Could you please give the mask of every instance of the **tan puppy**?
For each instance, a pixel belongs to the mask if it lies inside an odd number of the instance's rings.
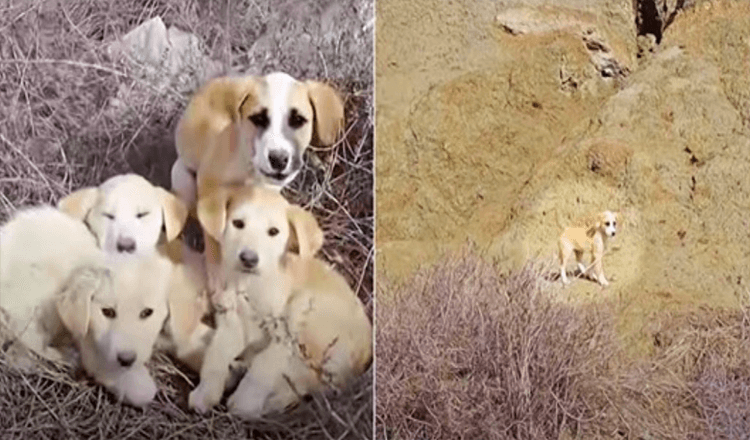
[[[207,352],[201,372],[201,382],[189,397],[189,406],[203,412],[218,403],[225,388],[230,366],[236,358],[249,369],[228,402],[230,411],[246,418],[256,418],[268,413],[281,410],[298,401],[299,396],[323,389],[328,385],[341,386],[364,371],[372,357],[372,328],[361,303],[343,278],[313,256],[323,244],[323,234],[313,216],[299,207],[291,205],[276,191],[259,186],[220,190],[199,202],[198,215],[204,228],[221,243],[223,262],[229,288],[221,296],[221,303],[227,310],[217,315],[217,331]]]
[[[327,85],[314,81],[301,82],[284,73],[278,72],[261,77],[223,77],[212,80],[202,87],[191,100],[176,129],[176,146],[178,157],[172,169],[172,188],[183,200],[191,211],[202,195],[226,184],[240,184],[261,182],[279,189],[292,181],[301,168],[303,151],[312,143],[319,146],[326,146],[334,143],[343,126],[344,114],[343,102],[334,89]],[[220,290],[219,250],[213,239],[204,236],[210,291]]]
[[[172,272],[171,261],[156,254],[139,258],[122,258],[117,254],[107,254],[99,249],[93,236],[81,222],[51,207],[26,208],[0,229],[0,305],[9,313],[13,334],[31,349],[51,359],[61,359],[60,353],[52,348],[62,341],[71,340],[79,347],[83,367],[96,381],[130,404],[144,406],[153,399],[157,387],[144,366],[167,316],[167,292]]]
[[[166,241],[170,241],[177,237],[184,225],[188,214],[187,208],[176,196],[162,188],[154,186],[141,176],[133,174],[126,174],[112,177],[99,186],[80,189],[61,199],[58,205],[59,209],[84,222],[95,236],[100,248],[109,253],[118,253],[140,255],[156,252],[163,226],[166,233]]]
[[[616,235],[616,223],[617,214],[610,211],[604,211],[598,215],[595,224],[589,227],[569,227],[565,229],[559,240],[559,256],[561,267],[561,277],[563,284],[569,284],[566,272],[567,264],[572,254],[575,253],[579,269],[582,275],[589,269],[582,263],[583,252],[591,252],[592,256],[591,264],[594,268],[594,275],[599,284],[605,287],[609,284],[604,275],[602,263],[602,259],[608,240]]]

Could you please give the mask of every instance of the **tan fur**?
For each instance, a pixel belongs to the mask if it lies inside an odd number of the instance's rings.
[[[599,214],[594,224],[587,227],[566,227],[558,241],[561,278],[564,285],[569,283],[566,272],[567,264],[571,256],[575,253],[579,270],[583,276],[593,265],[595,279],[605,288],[609,283],[604,274],[602,260],[608,240],[615,235],[617,214],[609,211],[605,211]],[[589,252],[592,256],[591,265],[587,268],[582,261],[584,252]]]
[[[371,359],[372,329],[362,305],[345,280],[328,266],[313,257],[322,244],[323,234],[312,215],[298,207],[289,205],[280,194],[272,190],[257,187],[229,190],[222,196],[225,203],[211,204],[224,210],[211,211],[212,215],[224,215],[224,222],[204,218],[205,222],[225,226],[212,232],[218,236],[222,249],[222,266],[228,290],[222,293],[220,300],[226,311],[216,316],[217,331],[206,353],[199,386],[190,395],[189,406],[203,412],[218,403],[228,378],[229,366],[237,356],[249,369],[228,402],[230,411],[246,418],[256,418],[268,413],[281,410],[297,401],[299,396],[321,389],[328,385],[341,386],[364,371]],[[246,264],[243,255],[250,252],[258,255],[255,263]],[[284,376],[295,386],[291,388]]]

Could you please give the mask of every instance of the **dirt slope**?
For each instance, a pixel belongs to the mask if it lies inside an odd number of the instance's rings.
[[[747,295],[750,284],[750,47],[750,7],[747,2],[705,2],[674,15],[656,47],[646,45],[631,2],[565,2],[563,7],[528,1],[525,6],[464,2],[419,1],[406,8],[391,0],[379,0],[376,51],[378,272],[396,280],[470,238],[507,268],[519,267],[526,258],[552,258],[561,226],[606,208],[622,212],[621,232],[605,261],[605,270],[614,283],[604,291],[592,282],[578,281],[567,291],[575,297],[595,299],[604,295],[618,295],[628,306],[621,322],[631,335],[641,334],[652,310],[674,307],[682,309],[703,304],[733,307],[737,295]]]

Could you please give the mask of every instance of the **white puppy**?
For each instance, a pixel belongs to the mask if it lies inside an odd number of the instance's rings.
[[[594,268],[594,276],[601,286],[608,286],[608,282],[604,274],[602,260],[608,240],[613,238],[616,234],[617,220],[617,214],[610,211],[604,211],[598,215],[594,224],[588,227],[569,227],[564,230],[559,240],[559,255],[562,284],[569,284],[566,272],[568,262],[572,254],[575,253],[580,272],[583,276],[589,269],[582,262],[583,252],[590,252],[592,256],[591,264]]]
[[[79,348],[84,369],[98,382],[127,402],[137,406],[144,406],[153,399],[157,387],[144,366],[167,316],[167,293],[172,274],[172,262],[156,253],[143,258],[122,258],[102,252],[83,223],[49,206],[24,209],[16,214],[0,231],[0,306],[8,312],[11,330],[15,337],[41,355],[60,360],[60,354],[53,347],[59,341],[72,339]]]
[[[58,205],[59,209],[85,222],[96,238],[100,248],[109,253],[117,253],[141,255],[154,252],[164,227],[166,234],[166,242],[175,239],[181,231],[187,218],[187,209],[176,196],[162,188],[154,186],[141,176],[133,174],[126,174],[112,177],[99,186],[80,189],[61,199]]]

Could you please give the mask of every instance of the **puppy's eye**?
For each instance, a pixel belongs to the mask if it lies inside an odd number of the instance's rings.
[[[610,222],[605,222],[605,226],[608,227],[610,226]]]
[[[250,116],[249,118],[252,123],[257,127],[261,129],[265,129],[269,126],[270,122],[266,109],[264,109],[259,112]]]
[[[268,231],[269,236],[275,236],[279,233],[279,229],[278,229],[275,227],[271,227]]]
[[[290,113],[289,120],[288,122],[290,127],[294,129],[297,129],[303,126],[307,121],[307,119],[298,113],[297,109],[292,109]]]
[[[140,319],[145,319],[152,315],[153,311],[153,309],[149,308],[144,308],[139,315]]]
[[[103,216],[111,220],[113,220],[115,218],[113,214],[106,213],[102,213]]]
[[[104,316],[110,319],[114,319],[116,316],[116,312],[114,308],[102,308],[102,312]]]
[[[137,218],[140,219],[148,215],[150,213],[147,211],[143,211],[145,212],[141,212],[136,215]]]
[[[612,224],[613,227],[616,227],[616,224],[618,223],[614,222]]]
[[[239,219],[236,219],[232,221],[233,226],[238,229],[243,229],[245,225],[244,221]]]

